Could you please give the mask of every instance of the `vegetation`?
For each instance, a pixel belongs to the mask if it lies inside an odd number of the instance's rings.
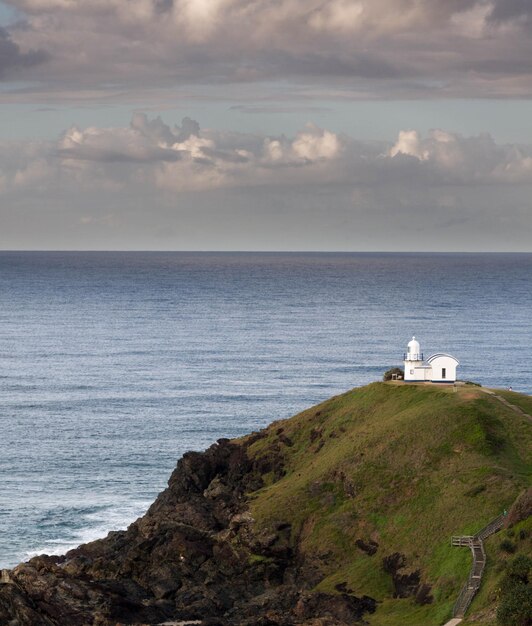
[[[497,389],[497,394],[503,397],[511,403],[518,407],[526,413],[532,416],[532,397],[521,394],[513,391],[503,390]]]
[[[357,596],[366,594],[380,601],[376,613],[366,618],[372,626],[407,624],[411,626],[440,626],[449,617],[456,597],[467,577],[471,562],[470,550],[450,547],[450,536],[472,534],[509,507],[530,482],[531,424],[526,418],[475,387],[445,387],[375,383],[335,397],[288,420],[273,423],[260,437],[255,435],[249,453],[269,468],[264,487],[251,495],[251,507],[257,532],[271,533],[273,529],[290,525],[292,545],[312,564],[317,590],[332,593],[347,589]],[[507,560],[514,557],[499,547],[505,538],[516,545],[516,556],[531,554],[528,522],[522,522],[511,537],[495,535],[486,542],[489,559],[483,586],[472,607],[470,618],[463,623],[495,624],[495,608],[499,598],[497,592]],[[403,557],[403,564],[395,575],[384,569],[382,560],[397,553]],[[399,585],[418,571],[419,584],[411,592],[401,595]]]
[[[532,623],[532,559],[526,556],[522,555],[517,557],[509,564],[501,585],[501,601],[497,613],[497,622],[503,626],[530,626]]]
[[[502,606],[502,591],[506,585],[504,581],[511,563],[516,559],[523,557],[530,558],[532,554],[532,548],[530,540],[530,532],[532,528],[532,517],[526,515],[519,521],[515,521],[514,525],[489,538],[485,543],[485,547],[487,555],[487,568],[482,586],[470,609],[466,620],[464,620],[463,625],[500,626],[506,626],[506,622],[497,620],[497,607]],[[509,553],[501,549],[501,543],[507,540],[511,541],[515,547],[514,553]],[[516,509],[514,504],[509,513],[509,520]],[[500,619],[505,621],[508,617],[503,614]]]
[[[403,380],[404,378],[404,372],[401,368],[397,367],[392,367],[394,368],[389,369],[384,373],[383,378],[384,381],[390,381],[395,379],[399,380]]]
[[[514,543],[509,539],[504,539],[500,544],[500,549],[510,554],[511,554],[515,553],[516,549],[516,547]]]

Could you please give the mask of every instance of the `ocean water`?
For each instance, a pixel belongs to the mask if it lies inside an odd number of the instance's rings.
[[[0,252],[0,567],[7,567],[40,552],[58,553],[134,521],[164,487],[177,459],[188,449],[203,449],[218,438],[242,435],[345,390],[380,378],[385,369],[400,364],[408,341],[415,333],[425,354],[440,351],[452,352],[461,362],[460,377],[532,394],[532,255],[173,253],[35,253]]]

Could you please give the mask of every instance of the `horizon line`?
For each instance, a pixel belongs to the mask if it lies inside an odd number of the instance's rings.
[[[141,248],[118,248],[114,249],[104,248],[0,248],[0,253],[42,253],[46,252],[55,253],[59,252],[66,253],[129,253],[133,252],[152,253],[181,253],[226,254],[408,254],[412,255],[419,254],[436,254],[440,255],[463,254],[473,255],[480,254],[503,254],[532,255],[532,250],[477,250],[473,251],[463,250],[327,250],[295,249],[291,250],[279,249],[257,249],[253,250],[237,249],[163,249]]]

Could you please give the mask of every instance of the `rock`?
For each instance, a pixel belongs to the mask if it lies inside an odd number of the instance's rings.
[[[359,598],[346,594],[333,595],[322,593],[310,593],[308,594],[302,594],[296,605],[294,612],[296,617],[307,619],[319,617],[333,618],[335,624],[351,624],[355,621],[359,621],[366,612],[373,613],[376,609],[376,601],[366,596]]]
[[[224,496],[230,496],[230,489],[221,481],[219,477],[215,477],[209,484],[209,486],[205,489],[203,493],[204,497],[211,499],[215,499]]]
[[[415,597],[419,604],[427,604],[433,601],[429,593],[432,588],[428,584],[420,585],[421,575],[419,570],[413,571],[409,573],[401,573],[399,572],[407,566],[407,560],[405,554],[394,553],[383,559],[383,570],[391,575],[394,587],[394,597],[399,598]]]
[[[370,556],[372,556],[377,552],[379,544],[372,540],[365,541],[361,539],[356,539],[355,544],[360,550],[364,552]]]
[[[505,526],[510,527],[527,518],[532,516],[532,487],[520,495],[513,504],[505,521]]]
[[[13,580],[10,573],[8,569],[3,569],[1,570],[0,571],[0,584],[13,584]]]
[[[284,457],[278,442],[263,456],[251,462],[246,453],[246,446],[222,439],[203,453],[188,452],[178,463],[165,490],[161,493],[145,515],[124,531],[110,533],[106,538],[76,548],[62,557],[40,556],[9,571],[2,571],[0,589],[0,624],[10,626],[105,626],[155,624],[195,621],[206,626],[315,625],[349,623],[374,610],[374,601],[342,592],[338,595],[314,594],[309,591],[318,580],[319,572],[297,552],[297,539],[292,537],[291,524],[279,521],[270,529],[256,532],[245,494],[261,487],[264,473],[273,472],[278,478],[284,471]],[[280,431],[281,446],[288,447],[293,443]],[[258,434],[248,445],[261,438]]]

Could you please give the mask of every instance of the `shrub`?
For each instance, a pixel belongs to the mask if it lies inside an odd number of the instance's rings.
[[[403,380],[404,378],[404,372],[401,368],[397,367],[393,367],[385,372],[383,376],[383,380],[386,381],[392,380],[394,377],[394,374],[397,379]]]
[[[504,539],[500,544],[500,549],[510,554],[511,554],[515,553],[516,549],[516,547],[514,543],[508,539]]]
[[[510,563],[505,576],[501,584],[501,602],[497,611],[497,622],[503,626],[532,626],[532,589],[530,577],[532,566],[532,559],[523,555],[517,557]]]
[[[504,580],[503,581],[503,587],[509,583],[514,582],[525,584],[529,584],[531,581],[530,577],[532,566],[532,559],[525,555],[519,555],[510,563]]]
[[[503,626],[530,626],[532,623],[532,591],[532,587],[522,585],[513,589],[511,593],[507,593],[499,605],[497,612],[497,622]]]

